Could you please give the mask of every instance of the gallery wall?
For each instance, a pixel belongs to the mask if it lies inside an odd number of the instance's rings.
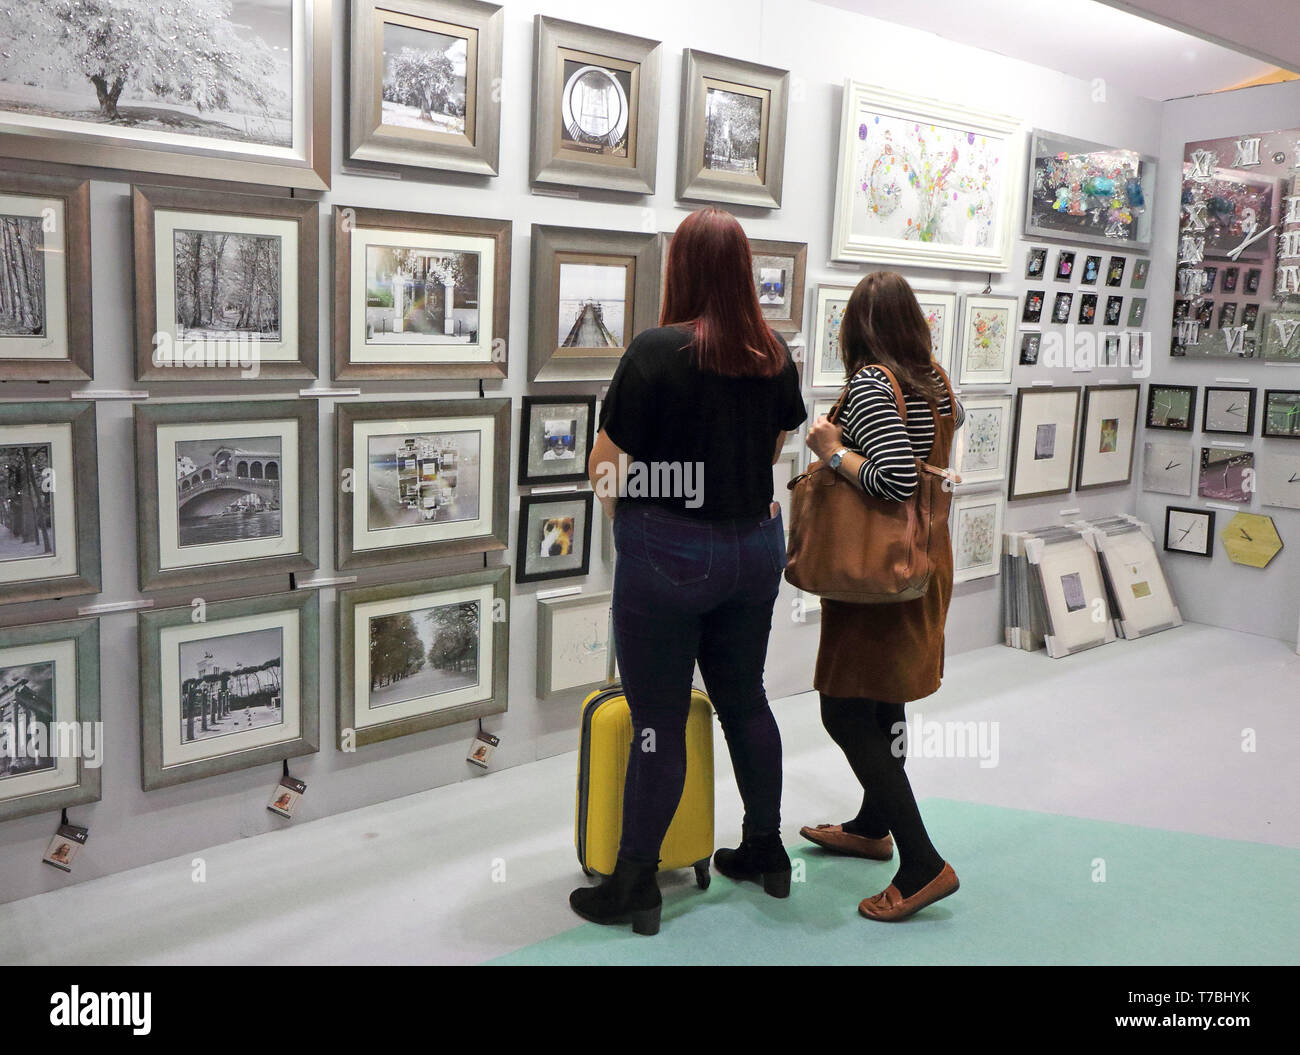
[[[736,210],[751,237],[808,242],[807,286],[853,283],[870,268],[828,263],[841,88],[846,77],[1016,115],[1025,125],[1177,158],[1182,134],[1161,136],[1162,106],[1089,82],[805,0],[723,0],[707,4],[670,0],[655,5],[507,2],[503,65],[501,169],[497,178],[386,179],[343,166],[344,6],[335,5],[333,189],[322,198],[322,261],[328,260],[328,208],[338,204],[512,219],[514,230],[508,381],[484,385],[487,396],[575,390],[600,395],[603,385],[530,385],[526,380],[530,223],[639,231],[672,231],[693,206],[673,201],[681,53],[686,46],[788,69],[793,73],[785,168],[785,198],[780,211]],[[0,900],[9,900],[168,857],[178,857],[177,882],[189,882],[188,857],[205,846],[272,831],[286,824],[264,808],[279,768],[267,766],[146,793],[140,789],[139,706],[134,612],[101,618],[102,708],[107,735],[102,802],[70,811],[72,821],[90,827],[90,841],[71,877],[39,864],[55,818],[40,816],[6,823],[0,831]],[[533,15],[538,11],[664,41],[657,194],[647,199],[580,190],[570,195],[530,192],[528,180]],[[291,770],[309,785],[298,819],[303,821],[465,779],[493,779],[465,764],[473,723],[412,735],[345,754],[335,749],[335,589],[321,593],[321,752],[296,760]],[[130,367],[132,282],[129,187],[95,178],[92,187],[96,389],[137,389]],[[552,585],[512,587],[509,711],[483,723],[501,738],[493,768],[518,765],[575,748],[579,699],[538,700],[535,695],[536,595]],[[98,407],[104,585],[100,603],[138,599],[130,403],[103,401]],[[817,615],[798,620],[796,593],[784,586],[776,613],[766,682],[773,698],[809,690],[818,637]],[[992,645],[1001,638],[997,578],[958,585],[949,622],[950,653]],[[1135,508],[1137,492],[1132,486],[1012,504],[1005,517],[1007,530],[1057,523],[1063,507],[1090,516]],[[320,416],[321,566],[316,577],[333,577],[334,488],[333,445],[335,400],[322,399]],[[299,386],[268,382],[250,387],[217,384],[154,385],[155,397],[196,399],[290,397]],[[450,382],[420,387],[368,382],[360,384],[366,399],[477,395],[477,384]],[[482,567],[481,557],[393,568],[361,578],[362,583],[446,574]],[[906,272],[919,288],[981,293],[987,276],[913,269]],[[1093,372],[1060,373],[1042,365],[1016,368],[1013,389],[1039,380],[1065,384],[1092,384]],[[994,293],[1023,293],[1026,241],[1017,241],[1010,271],[991,280]],[[69,605],[33,604],[3,614],[7,623],[67,617]],[[579,583],[589,593],[609,588],[611,575],[596,531],[590,576]],[[284,590],[288,582],[278,579],[207,589],[205,599]],[[1172,264],[1159,264],[1148,287],[1153,320],[1169,314],[1160,293]],[[10,383],[3,394],[10,399],[59,397],[49,386]],[[513,560],[517,494],[512,501],[511,550],[488,557],[490,565]],[[189,603],[191,591],[157,596],[157,606]],[[1188,123],[1202,104],[1193,100],[1172,111]],[[330,334],[328,296],[321,296],[321,334]],[[330,349],[322,340],[320,375],[328,379]],[[1155,259],[1171,244],[1167,231],[1157,240]]]
[[[1260,505],[1257,498],[1247,509],[1272,517],[1283,542],[1283,549],[1263,571],[1232,563],[1217,539],[1211,559],[1167,553],[1166,570],[1183,618],[1296,643],[1300,615],[1300,511]],[[1300,82],[1289,82],[1199,98],[1175,100],[1165,104],[1161,145],[1162,166],[1155,230],[1156,246],[1175,247],[1179,222],[1180,169],[1176,162],[1189,142],[1300,126]],[[1287,363],[1176,360],[1168,356],[1169,320],[1173,309],[1175,264],[1171,247],[1153,257],[1148,311],[1156,342],[1151,381],[1199,388],[1195,433],[1148,433],[1148,439],[1187,441],[1194,449],[1217,439],[1201,432],[1204,388],[1207,384],[1255,388],[1259,391],[1254,437],[1216,437],[1244,441],[1257,457],[1270,450],[1295,454],[1296,440],[1262,437],[1259,421],[1265,388],[1300,389],[1300,366]],[[1140,492],[1137,513],[1161,531],[1167,506],[1204,507],[1204,500]],[[1217,509],[1216,532],[1222,531],[1233,512]]]

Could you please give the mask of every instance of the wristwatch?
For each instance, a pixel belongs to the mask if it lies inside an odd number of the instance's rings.
[[[841,447],[830,456],[827,463],[833,470],[838,471],[844,457],[849,451],[845,448]]]

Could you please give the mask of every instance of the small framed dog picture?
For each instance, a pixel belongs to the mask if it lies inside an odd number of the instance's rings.
[[[521,497],[517,539],[516,584],[554,579],[585,576],[589,572],[590,544],[594,494],[590,490],[535,493]]]

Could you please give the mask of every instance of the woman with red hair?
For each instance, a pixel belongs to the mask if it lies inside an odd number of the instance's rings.
[[[748,240],[734,216],[709,206],[685,218],[670,244],[661,325],[640,334],[628,345],[601,407],[600,430],[588,462],[591,482],[612,522],[618,556],[612,601],[614,645],[634,729],[624,793],[622,834],[616,871],[598,886],[575,889],[569,903],[580,916],[599,923],[632,922],[639,933],[656,933],[662,904],[656,878],[660,847],[681,798],[686,768],[685,736],[693,673],[697,663],[725,734],[745,809],[743,840],[738,848],[718,850],[713,863],[731,878],[761,880],[770,895],[788,897],[792,867],[780,840],[781,742],[764,690],[763,674],[773,609],[785,563],[784,526],[773,496],[773,467],[787,434],[806,418],[796,368],[783,341],[766,324],[758,301]]]

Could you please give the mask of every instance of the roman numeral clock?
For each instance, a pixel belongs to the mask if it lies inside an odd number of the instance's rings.
[[[1300,362],[1300,128],[1187,143],[1184,154],[1171,353],[1175,357]]]

